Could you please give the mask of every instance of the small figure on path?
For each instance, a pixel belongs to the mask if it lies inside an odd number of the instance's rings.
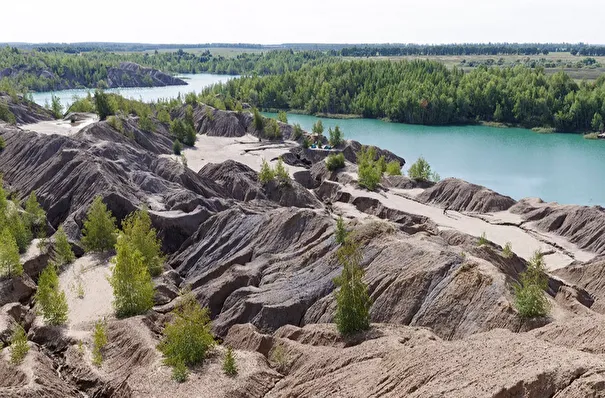
[[[447,204],[444,208],[443,213],[445,215],[447,215],[447,211],[449,208],[449,207]]]

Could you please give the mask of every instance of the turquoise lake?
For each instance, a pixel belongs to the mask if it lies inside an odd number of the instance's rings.
[[[605,183],[601,174],[605,169],[605,140],[587,140],[577,134],[540,134],[521,128],[498,128],[482,126],[456,126],[440,127],[399,124],[370,119],[355,119],[339,120],[322,118],[326,135],[329,127],[340,126],[346,138],[388,149],[406,159],[405,171],[418,157],[423,156],[442,178],[457,177],[489,188],[517,199],[525,197],[539,197],[546,201],[554,201],[565,204],[605,205]],[[309,132],[318,117],[294,114],[288,114],[289,123],[298,123]],[[267,116],[276,116],[267,112]]]
[[[546,201],[554,201],[566,204],[605,205],[605,184],[601,178],[601,172],[605,171],[605,140],[587,140],[577,134],[538,134],[528,130],[516,128],[498,128],[482,126],[459,126],[439,127],[399,124],[370,119],[357,119],[339,120],[322,118],[326,136],[328,127],[341,126],[346,138],[388,149],[407,160],[406,168],[422,155],[442,178],[457,177],[489,188],[517,199],[525,197],[539,197]],[[234,76],[204,74],[182,75],[190,85],[147,88],[115,89],[107,91],[118,92],[127,97],[148,101],[175,97],[193,91],[198,92],[210,85],[228,80]],[[299,123],[308,132],[318,118],[304,115],[288,114],[289,123]],[[56,93],[64,104],[72,103],[74,95],[85,96],[88,90],[62,90]],[[52,93],[34,93],[34,100],[41,105],[51,98]],[[276,116],[267,112],[268,116]]]

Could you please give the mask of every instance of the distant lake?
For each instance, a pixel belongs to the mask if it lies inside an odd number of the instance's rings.
[[[605,205],[605,184],[602,179],[605,168],[605,140],[587,140],[577,134],[539,134],[526,129],[477,126],[454,126],[442,127],[411,125],[385,122],[371,119],[357,119],[339,120],[322,118],[326,136],[329,127],[340,126],[346,138],[381,147],[392,151],[406,160],[405,171],[420,156],[424,157],[442,178],[457,177],[489,188],[517,199],[525,197],[539,197],[546,201],[554,201],[565,204]],[[298,123],[309,132],[318,117],[294,114],[288,114],[289,124]],[[267,113],[265,115],[275,117],[275,114]]]
[[[228,80],[237,76],[206,74],[184,74],[176,76],[186,81],[189,85],[142,88],[126,88],[108,89],[106,92],[118,93],[127,98],[140,99],[144,101],[155,101],[161,98],[176,98],[179,93],[184,94],[194,91],[198,93],[208,86],[221,82],[225,82]],[[63,90],[51,92],[45,92],[33,93],[34,101],[43,107],[46,101],[50,102],[51,98],[53,94],[59,97],[65,108],[72,103],[75,95],[82,97],[86,96],[89,91],[94,92],[94,89],[77,89],[73,90]]]

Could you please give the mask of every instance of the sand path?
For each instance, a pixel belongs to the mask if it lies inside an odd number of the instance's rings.
[[[68,120],[63,120],[41,121],[37,123],[21,125],[20,128],[24,130],[34,131],[42,134],[51,135],[55,134],[65,136],[70,136],[75,134],[85,127],[98,121],[98,116],[95,114],[87,114],[88,117],[82,120],[72,123]]]

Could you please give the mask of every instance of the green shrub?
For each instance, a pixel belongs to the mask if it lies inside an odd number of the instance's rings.
[[[0,137],[0,151],[4,150],[6,147],[6,143],[3,137]]]
[[[103,361],[103,353],[104,349],[108,342],[107,333],[107,325],[105,320],[98,320],[95,324],[93,334],[93,342],[92,357],[92,361],[95,366],[100,367]]]
[[[148,209],[144,208],[129,215],[122,223],[123,235],[132,248],[139,251],[142,256],[144,264],[146,264],[149,272],[151,276],[156,276],[161,273],[164,260],[161,250],[161,243],[157,236],[157,232],[152,226],[151,220]]]
[[[328,170],[333,171],[345,167],[345,158],[343,153],[339,153],[337,154],[333,154],[328,156],[326,160],[326,162]]]
[[[288,123],[288,120],[287,115],[285,111],[279,111],[277,116],[277,120],[283,123]]]
[[[302,147],[305,149],[308,149],[311,145],[311,143],[309,139],[305,136],[302,143]]]
[[[295,125],[294,123],[291,139],[295,141],[299,139],[303,135],[303,131],[300,125],[301,124],[296,123]]]
[[[66,323],[68,318],[68,306],[65,293],[59,286],[59,279],[57,274],[56,265],[51,262],[43,271],[40,275],[38,282],[38,288],[36,294],[36,303],[40,306],[41,312],[45,321],[48,325],[62,325]]]
[[[31,242],[33,237],[31,230],[28,224],[27,213],[19,211],[19,204],[15,199],[11,206],[5,210],[5,225],[9,230],[16,242],[20,253],[24,253],[27,249]]]
[[[181,363],[187,366],[192,366],[201,363],[204,359],[209,349],[213,347],[215,343],[211,331],[211,325],[208,310],[201,307],[192,294],[188,293],[182,297],[181,304],[173,313],[175,318],[165,327],[163,334],[163,338],[158,347],[165,357],[164,362],[170,366],[179,366]]]
[[[23,218],[26,224],[26,226],[33,234],[35,231],[36,237],[46,233],[46,214],[44,210],[40,205],[37,199],[35,191],[32,191],[26,201],[25,208],[25,213],[23,214]]]
[[[176,139],[173,144],[173,153],[178,156],[181,155],[181,152],[183,148],[181,142],[177,139]]]
[[[401,175],[401,166],[399,162],[399,161],[394,160],[386,164],[386,173],[389,175]]]
[[[276,166],[274,170],[274,174],[278,181],[282,184],[290,184],[291,180],[291,178],[287,169],[284,165],[283,161],[281,157],[279,157]]]
[[[335,282],[340,289],[335,293],[337,306],[336,309],[335,319],[339,332],[343,335],[350,335],[370,328],[370,318],[369,313],[371,305],[371,301],[368,292],[368,287],[362,280],[364,272],[360,265],[362,257],[361,253],[357,245],[351,241],[347,241],[338,250],[338,259],[343,268],[341,276],[335,279]]]
[[[485,232],[483,232],[479,238],[478,243],[479,248],[481,246],[487,245],[489,244],[489,240],[488,240]]]
[[[258,110],[259,109],[254,108],[253,111],[253,123],[254,127],[257,132],[260,132],[264,130],[264,119],[263,117]]]
[[[330,127],[329,132],[329,141],[331,146],[336,147],[342,144],[344,140],[344,137],[342,132],[339,126],[338,125],[336,125],[333,131]]]
[[[532,257],[528,263],[526,271],[520,274],[521,283],[514,286],[514,293],[515,297],[514,304],[520,316],[524,318],[530,318],[546,316],[550,309],[550,305],[544,293],[548,286],[548,277],[546,274],[543,256],[540,252],[536,252]]]
[[[282,134],[278,123],[277,120],[273,119],[269,119],[266,123],[264,129],[264,133],[265,137],[271,140],[277,139],[281,139],[282,138]]]
[[[265,184],[271,181],[275,178],[275,173],[274,171],[269,165],[265,159],[263,159],[262,162],[261,169],[258,176],[260,184]]]
[[[55,234],[55,245],[56,261],[59,266],[73,262],[75,258],[71,245],[68,240],[68,238],[62,225],[60,225]]]
[[[166,124],[170,124],[171,120],[171,117],[169,113],[166,109],[161,109],[157,114],[157,118],[159,122]]]
[[[421,156],[410,168],[408,172],[408,176],[412,179],[418,181],[430,181],[437,182],[441,179],[437,173],[432,172],[431,167],[427,161]]]
[[[92,98],[89,92],[88,97],[82,98],[77,97],[79,96],[73,96],[73,101],[74,101],[68,109],[67,113],[71,112],[94,113],[95,111],[95,106]]]
[[[10,353],[10,362],[14,365],[18,365],[22,363],[28,352],[30,348],[28,344],[27,337],[24,329],[20,325],[16,324],[14,327],[11,338]]]
[[[101,252],[113,249],[116,244],[116,221],[111,212],[102,201],[101,197],[97,195],[87,213],[87,218],[84,223],[82,243],[87,251],[96,251]]]
[[[513,257],[512,244],[511,242],[506,242],[502,252],[503,256],[504,257],[508,259]]]
[[[361,186],[366,188],[371,191],[374,191],[377,187],[381,180],[383,171],[382,170],[384,159],[383,161],[375,160],[376,156],[376,151],[374,147],[366,147],[364,146],[357,156],[358,170],[358,184]]]
[[[189,105],[193,106],[198,104],[198,97],[195,92],[190,92],[185,95],[185,103]]]
[[[23,272],[23,267],[20,261],[19,249],[15,240],[9,229],[5,227],[0,234],[0,271],[3,276],[9,277],[20,276]]]
[[[342,216],[341,216],[337,219],[335,235],[335,239],[338,244],[342,245],[345,243],[348,236],[348,232],[346,228],[344,220]]]
[[[61,102],[59,97],[58,97],[53,94],[51,97],[51,103],[50,110],[53,115],[56,119],[62,118],[63,116],[63,106]]]
[[[142,131],[151,132],[155,132],[155,125],[151,119],[148,115],[143,115],[139,117],[138,124],[140,130]]]
[[[111,277],[109,279],[110,285],[112,286],[114,299],[113,304],[117,317],[126,317],[133,316],[145,313],[153,307],[154,301],[154,287],[152,279],[147,266],[144,262],[144,258],[140,251],[135,247],[125,235],[121,233],[117,240],[116,249],[116,255],[112,260],[113,265]]]
[[[114,99],[107,94],[100,90],[96,90],[94,97],[95,108],[99,116],[100,120],[105,120],[109,115],[114,115],[117,110],[117,105]]]
[[[181,383],[187,381],[189,373],[189,371],[186,365],[182,361],[178,361],[173,365],[172,366],[172,377],[176,382]]]
[[[107,123],[114,129],[122,133],[124,132],[124,130],[122,122],[120,118],[116,116],[109,116],[107,119]]]
[[[223,370],[226,375],[231,376],[235,376],[238,372],[234,354],[232,349],[231,347],[227,347],[227,352],[226,352],[223,364]]]
[[[16,124],[16,119],[14,115],[6,103],[0,101],[0,120],[4,121],[10,124]]]
[[[324,129],[323,123],[321,120],[317,120],[315,124],[313,125],[312,130],[313,134],[316,134],[320,136],[323,135]]]

